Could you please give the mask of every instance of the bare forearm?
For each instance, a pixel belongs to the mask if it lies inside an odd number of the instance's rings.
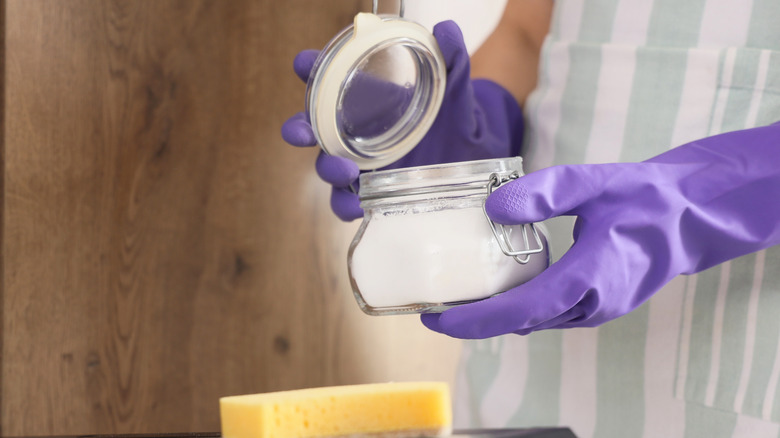
[[[494,32],[471,58],[472,68],[472,77],[489,79],[503,86],[523,105],[528,95],[536,85],[540,50],[549,28],[552,11],[553,0],[509,0],[502,18]]]

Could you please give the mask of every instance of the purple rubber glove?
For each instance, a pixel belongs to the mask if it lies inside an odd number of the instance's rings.
[[[575,215],[574,245],[558,262],[529,282],[489,299],[451,309],[439,314],[422,315],[422,322],[432,330],[460,338],[485,338],[508,333],[524,334],[543,329],[597,326],[632,311],[679,274],[692,274],[737,257],[780,244],[780,123],[770,126],[726,133],[684,145],[641,163],[556,166],[532,173],[498,188],[487,200],[487,213],[494,221],[504,224],[517,224],[542,221],[558,215]]]
[[[488,80],[471,80],[469,59],[460,29],[453,21],[446,21],[435,26],[433,32],[443,54],[447,68],[447,84],[442,106],[432,127],[417,147],[405,157],[385,168],[397,168],[442,163],[515,156],[519,155],[523,132],[522,111],[514,98],[505,89]],[[317,159],[316,168],[320,177],[332,185],[331,207],[338,217],[347,222],[364,216],[357,196],[348,187],[355,184],[360,172],[354,163],[346,159],[321,153]],[[305,114],[300,112],[288,120],[282,127],[282,137],[293,146],[316,146],[316,140]],[[318,52],[311,50],[300,53],[295,59],[294,68],[299,77],[306,82]],[[403,102],[403,98],[394,94],[397,102]],[[364,128],[370,129],[371,125],[365,123]]]

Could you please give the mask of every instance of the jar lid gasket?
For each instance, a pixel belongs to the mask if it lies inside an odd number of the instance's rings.
[[[316,139],[326,153],[351,159],[363,170],[380,168],[398,160],[412,150],[427,132],[434,120],[443,99],[446,79],[446,66],[435,39],[423,26],[400,18],[361,13],[355,17],[354,24],[337,35],[320,54],[312,70],[307,88],[307,111]]]

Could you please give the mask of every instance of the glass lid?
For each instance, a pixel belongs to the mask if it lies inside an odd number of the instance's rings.
[[[327,153],[352,160],[362,169],[377,169],[398,160],[415,147],[427,132],[435,118],[443,97],[446,78],[446,67],[435,39],[423,26],[399,17],[360,13],[355,18],[353,23],[334,38],[320,54],[315,63],[308,83],[306,109],[315,135],[320,145]]]

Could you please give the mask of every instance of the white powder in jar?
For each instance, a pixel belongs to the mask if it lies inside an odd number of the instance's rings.
[[[402,306],[418,303],[443,303],[482,299],[524,283],[545,269],[548,265],[547,246],[543,236],[540,232],[545,249],[542,253],[531,255],[530,261],[523,265],[502,253],[481,208],[460,208],[421,213],[383,216],[379,214],[373,215],[351,257],[350,273],[364,301],[370,306],[376,308]],[[512,242],[515,248],[523,248],[520,227],[516,226],[512,235]],[[533,248],[537,245],[528,226],[529,240]]]

